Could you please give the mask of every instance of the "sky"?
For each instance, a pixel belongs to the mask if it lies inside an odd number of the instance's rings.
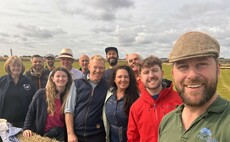
[[[230,58],[230,26],[230,0],[136,0],[0,0],[0,56],[6,55],[10,56],[10,49],[12,49],[13,55],[24,56],[38,54],[43,56],[50,53],[58,55],[63,47],[73,49],[74,57],[78,59],[81,54],[86,54],[90,56],[97,54],[101,55],[105,58],[105,53],[104,49],[109,46],[114,46],[118,48],[120,58],[125,58],[125,55],[134,52],[139,53],[142,57],[146,57],[150,55],[154,55],[163,58],[167,58],[176,40],[183,34],[190,31],[200,31],[206,33],[215,38],[219,41],[221,48],[220,56],[224,58]]]

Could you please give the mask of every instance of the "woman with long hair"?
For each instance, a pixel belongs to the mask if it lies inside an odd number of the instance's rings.
[[[65,132],[66,134],[65,125],[64,114],[63,112],[66,100],[67,95],[69,92],[70,87],[72,83],[72,79],[71,75],[68,70],[62,67],[57,67],[50,73],[47,84],[46,83],[46,88],[42,89],[39,89],[34,96],[29,108],[25,121],[23,129],[24,130],[23,135],[23,136],[28,137],[32,136],[32,132],[52,138],[54,138],[60,141],[64,141],[66,138]]]
[[[139,94],[134,74],[131,68],[125,65],[123,65],[115,68],[112,76],[110,82],[110,89],[108,90],[104,105],[103,112],[103,119],[106,132],[106,141],[109,142],[126,142],[127,140],[126,132],[127,130],[128,118],[129,110],[131,106],[139,96]]]

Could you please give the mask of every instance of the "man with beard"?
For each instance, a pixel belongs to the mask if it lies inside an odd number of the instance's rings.
[[[118,53],[118,49],[115,47],[108,47],[105,49],[106,57],[106,58],[109,64],[109,68],[105,70],[103,78],[105,78],[109,83],[112,73],[113,75],[114,70],[113,69],[118,66],[117,62],[118,63],[119,56]]]
[[[174,111],[165,116],[160,125],[159,134],[159,142],[180,142],[184,141],[189,142],[226,142],[230,140],[230,105],[229,101],[222,98],[216,92],[218,80],[220,73],[220,66],[218,60],[220,49],[219,43],[215,39],[204,33],[198,32],[188,32],[180,37],[175,44],[169,56],[169,62],[173,63],[172,72],[176,88],[183,102],[183,104]]]
[[[51,71],[55,68],[54,63],[55,65],[55,58],[53,54],[47,54],[45,57],[45,58],[47,65],[44,67],[48,70]]]
[[[164,82],[163,79],[162,62],[158,57],[153,56],[149,56],[140,63],[140,78],[143,83],[144,87],[140,91],[140,98],[131,106],[129,116],[127,136],[128,136],[128,142],[157,142],[158,138],[158,129],[160,122],[164,115],[171,111],[181,104],[182,102],[177,92],[176,93],[173,89],[172,81],[164,79]]]
[[[29,78],[35,83],[36,87],[37,90],[41,88],[45,88],[48,78],[50,71],[44,68],[44,61],[43,57],[40,57],[42,56],[35,54],[37,55],[33,55],[31,58],[32,67],[27,71],[25,75]]]

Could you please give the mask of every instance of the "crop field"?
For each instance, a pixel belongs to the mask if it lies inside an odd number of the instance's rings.
[[[228,98],[226,99],[230,100],[230,69],[221,69],[221,72],[218,84],[218,86],[217,90],[218,94],[219,94],[225,98]],[[169,64],[163,64],[164,75],[164,79],[165,78],[172,80],[171,71],[171,65]],[[0,76],[4,75],[5,74],[4,67],[4,61],[0,61]],[[31,64],[29,61],[24,61],[24,65],[26,66],[26,71],[30,68]],[[74,65],[75,68],[79,68],[79,66],[78,62],[75,62]],[[60,65],[58,61],[54,63],[56,67]],[[120,66],[122,64],[125,64],[125,62],[119,62]],[[106,65],[107,66],[108,66],[107,62]]]

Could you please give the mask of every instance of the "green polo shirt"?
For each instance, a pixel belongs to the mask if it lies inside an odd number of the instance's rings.
[[[184,128],[181,121],[182,111],[184,107],[184,105],[179,106],[178,108],[167,115],[165,116],[161,122],[159,130],[159,142],[230,142],[230,102],[218,96],[216,100],[212,103],[205,113],[204,113],[195,120],[187,131]]]

